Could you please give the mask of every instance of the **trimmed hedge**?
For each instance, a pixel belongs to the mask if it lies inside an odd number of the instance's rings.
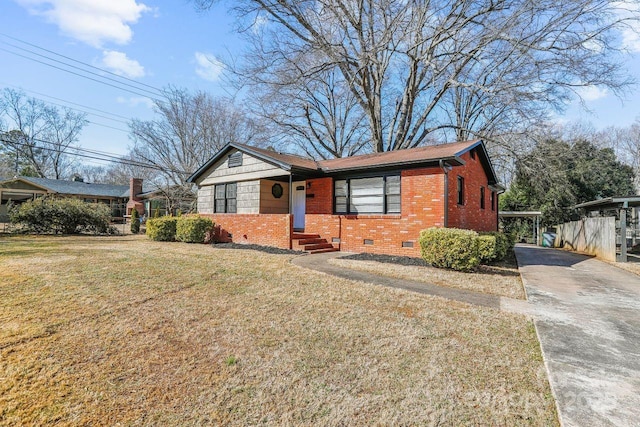
[[[478,235],[475,231],[450,228],[431,228],[421,231],[419,242],[421,247],[422,258],[432,266],[442,268],[448,268],[461,271],[467,271],[475,269],[479,265],[480,261],[478,254]]]
[[[479,265],[502,260],[513,246],[511,239],[506,234],[499,232],[484,232],[479,234],[474,231],[451,228],[432,228],[421,231],[420,240],[422,258],[432,266],[440,268],[448,268],[460,271],[469,271],[474,269]]]
[[[507,234],[500,232],[482,232],[479,237],[479,253],[482,263],[502,260],[513,247],[514,243]]]
[[[146,235],[151,239],[157,241],[176,241],[176,227],[178,218],[169,216],[163,216],[165,217],[153,218],[146,221]]]
[[[210,218],[203,217],[196,215],[178,216],[176,231],[176,240],[188,243],[204,243],[208,233],[210,232],[214,224]]]
[[[68,198],[59,198],[52,196],[45,196],[11,207],[9,214],[11,223],[21,225],[24,231],[37,233],[74,234],[85,232],[90,232],[96,234],[114,233],[115,231],[109,224],[111,217],[110,207],[101,203],[86,203],[78,199]]]

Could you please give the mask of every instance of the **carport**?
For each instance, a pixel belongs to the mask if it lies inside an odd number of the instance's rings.
[[[507,218],[513,218],[532,219],[532,235],[536,243],[539,247],[541,244],[540,223],[541,211],[500,211],[498,215],[500,219]]]

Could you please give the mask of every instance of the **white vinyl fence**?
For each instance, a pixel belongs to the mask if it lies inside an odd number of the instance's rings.
[[[598,218],[588,218],[562,224],[557,227],[557,233],[554,246],[568,249],[596,256],[603,259],[611,261],[616,261],[616,238],[615,217],[600,217]]]

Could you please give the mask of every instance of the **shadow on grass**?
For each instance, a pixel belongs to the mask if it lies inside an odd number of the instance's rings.
[[[406,266],[412,266],[431,267],[428,263],[421,258],[404,256],[395,256],[366,253],[361,253],[340,257],[340,259],[362,261],[371,261]],[[468,273],[491,275],[497,275],[509,277],[519,276],[517,261],[513,252],[510,252],[502,261],[491,264],[480,266],[475,270]]]

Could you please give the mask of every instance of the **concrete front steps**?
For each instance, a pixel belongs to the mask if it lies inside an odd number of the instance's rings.
[[[335,247],[325,239],[316,234],[294,232],[292,236],[292,248],[295,250],[300,250],[308,252],[312,254],[339,251],[339,249]]]

